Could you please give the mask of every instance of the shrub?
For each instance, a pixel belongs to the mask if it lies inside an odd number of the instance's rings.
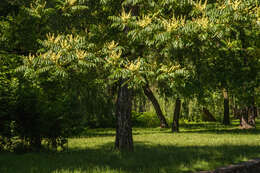
[[[132,114],[132,122],[133,126],[140,127],[155,127],[160,126],[160,123],[158,118],[156,114],[151,112],[145,112],[141,113],[133,111]]]

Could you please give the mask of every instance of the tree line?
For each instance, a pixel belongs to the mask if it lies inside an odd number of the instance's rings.
[[[131,122],[133,101],[138,93],[142,95],[140,100],[144,100],[144,95],[151,101],[162,127],[170,127],[162,111],[160,105],[151,88],[156,87],[159,95],[175,99],[175,104],[172,127],[173,133],[178,130],[181,105],[186,104],[185,100],[196,99],[202,106],[206,119],[215,120],[207,107],[214,99],[212,93],[219,92],[223,93],[223,124],[230,125],[230,96],[235,104],[234,111],[240,119],[241,127],[246,128],[254,127],[259,103],[260,39],[260,9],[258,0],[228,0],[224,1],[208,0],[164,0],[160,1],[150,0],[25,0],[18,1],[3,0],[0,4],[0,124],[0,148],[4,150],[13,146],[15,140],[18,146],[40,149],[44,140],[52,148],[63,147],[68,137],[77,134],[92,120],[99,119],[102,126],[114,124],[116,128],[115,149],[133,151],[132,126]]]

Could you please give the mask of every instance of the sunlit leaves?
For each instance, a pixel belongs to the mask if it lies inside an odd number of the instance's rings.
[[[197,10],[198,10],[202,13],[205,13],[205,10],[207,6],[207,0],[203,1],[205,2],[203,4],[202,0],[198,0],[195,2],[193,2],[193,4]]]
[[[53,74],[58,76],[65,77],[69,76],[71,72],[72,73],[77,73],[87,71],[92,68],[96,67],[99,61],[97,57],[95,57],[93,53],[87,51],[88,45],[87,41],[82,37],[70,35],[59,35],[55,36],[54,34],[47,34],[47,39],[41,42],[43,47],[47,51],[42,51],[35,55],[30,55],[24,58],[24,62],[27,69],[19,69],[22,70],[27,74],[31,72],[33,73],[33,69],[35,69],[35,74],[39,74],[44,73],[49,71],[54,72]]]
[[[185,17],[174,18],[176,17],[174,15],[172,18],[168,20],[166,19],[162,19],[162,21],[163,25],[167,32],[170,32],[178,28],[179,27],[183,27],[185,23]]]
[[[143,16],[142,18],[137,21],[137,24],[143,28],[144,28],[149,25],[152,21],[152,19],[148,16]]]

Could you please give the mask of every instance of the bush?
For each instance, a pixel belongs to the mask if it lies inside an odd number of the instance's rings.
[[[132,114],[132,122],[133,126],[138,127],[155,127],[160,126],[160,123],[158,118],[156,114],[155,113],[147,112],[142,113],[136,112],[133,111]]]

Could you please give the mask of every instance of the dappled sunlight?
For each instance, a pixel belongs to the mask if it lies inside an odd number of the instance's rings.
[[[1,172],[14,173],[14,168],[21,173],[37,172],[42,173],[48,172],[55,173],[86,173],[111,172],[115,173],[120,172],[126,173],[145,172],[149,173],[158,172],[185,172],[205,170],[212,170],[222,166],[248,160],[252,158],[260,157],[260,136],[254,131],[249,131],[245,133],[234,131],[234,133],[221,133],[214,131],[209,132],[199,131],[181,131],[181,133],[174,134],[170,133],[170,129],[150,128],[134,128],[133,132],[134,134],[135,149],[133,153],[129,152],[120,152],[113,149],[115,136],[111,134],[112,130],[100,129],[95,130],[93,129],[89,130],[89,134],[83,137],[69,139],[68,151],[53,153],[40,153],[36,154],[32,153],[17,155],[10,153],[3,154],[0,158],[0,168]],[[14,162],[11,162],[14,158],[18,159]],[[230,127],[226,127],[227,131]],[[106,136],[106,131],[109,135]]]

